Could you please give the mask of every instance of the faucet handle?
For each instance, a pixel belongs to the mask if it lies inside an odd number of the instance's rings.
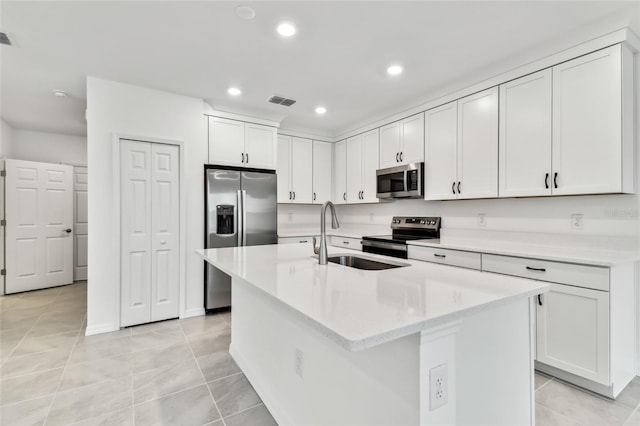
[[[316,238],[314,235],[312,238],[312,243],[314,254],[319,255],[320,250],[319,247],[316,247]]]

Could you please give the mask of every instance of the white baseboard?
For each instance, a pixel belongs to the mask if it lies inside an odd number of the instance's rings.
[[[267,394],[258,379],[258,375],[253,372],[244,359],[235,349],[233,343],[230,344],[229,352],[232,357],[252,386],[260,397],[265,406],[279,425],[292,425],[294,424],[283,411],[278,408],[278,406],[273,399],[273,395]]]
[[[189,309],[185,311],[183,316],[180,317],[182,318],[187,318],[205,315],[205,309],[203,308],[192,308],[194,309]]]
[[[85,333],[85,336],[89,336],[93,335],[106,333],[116,331],[120,330],[119,329],[115,324],[101,324],[103,325],[92,326],[88,326]]]

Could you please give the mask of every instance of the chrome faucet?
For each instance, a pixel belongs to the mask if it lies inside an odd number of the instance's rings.
[[[326,223],[325,225],[326,209],[328,205],[331,211],[332,219],[332,228],[335,229],[339,228],[339,223],[336,214],[334,204],[330,201],[326,201],[323,205],[321,209],[321,227],[320,243],[319,250],[316,246],[316,239],[317,238],[313,237],[313,243],[314,253],[319,255],[319,264],[324,265],[328,264],[328,253],[326,239]]]

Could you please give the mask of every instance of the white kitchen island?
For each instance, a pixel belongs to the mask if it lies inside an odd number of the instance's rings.
[[[198,250],[203,259],[232,276],[232,341],[229,351],[280,425],[422,425],[443,424],[534,425],[532,309],[531,298],[548,290],[548,285],[536,281],[417,261],[378,256],[342,249],[329,249],[329,256],[344,253],[408,266],[378,271],[361,270],[336,264],[319,265],[310,246],[288,245],[261,246]],[[444,383],[438,392],[430,390],[430,375],[444,373]],[[442,391],[447,402],[438,408],[433,405],[442,402]]]

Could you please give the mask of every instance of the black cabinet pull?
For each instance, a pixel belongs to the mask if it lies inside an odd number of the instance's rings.
[[[246,155],[246,163],[249,163],[249,156],[247,152]]]
[[[461,192],[461,190],[460,185],[461,187],[461,182],[459,181],[458,180],[457,189],[459,195]]]
[[[549,189],[548,178],[549,180],[549,173],[546,173],[545,176],[545,188],[548,189]]]
[[[438,254],[434,253],[434,256],[440,258],[446,258],[446,255]]]
[[[396,162],[399,162],[399,153],[396,153]]]
[[[540,306],[544,305],[542,303],[541,295],[539,293],[537,296],[538,301],[538,305]]]
[[[343,245],[344,244],[348,245],[349,243],[349,241],[343,241]]]
[[[546,272],[546,269],[544,268],[535,268],[527,266],[526,267],[527,271],[528,270],[540,272]]]
[[[404,161],[403,160],[403,152],[400,152],[400,162]]]
[[[299,243],[306,243],[309,241],[305,240],[300,240]]]
[[[314,191],[313,196],[313,201],[316,201],[316,194]]]
[[[289,195],[289,199],[292,200],[292,193],[290,190]]]
[[[343,200],[346,201],[346,192],[344,192],[343,195]]]
[[[295,200],[296,195],[295,194],[295,190],[293,193],[293,200]]]
[[[242,153],[242,163],[246,162],[245,161],[245,155],[246,154]]]
[[[455,189],[455,182],[456,184],[455,180],[452,184],[452,193],[455,194],[456,194]]]
[[[554,188],[558,188],[557,180],[558,176],[558,172],[555,172],[554,175],[553,184],[554,182]]]

